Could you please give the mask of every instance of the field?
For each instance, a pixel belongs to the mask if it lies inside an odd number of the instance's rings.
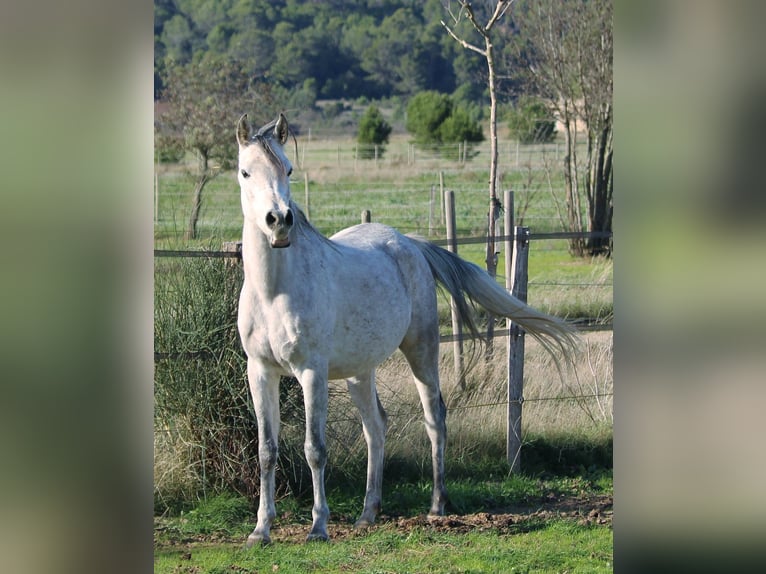
[[[384,490],[384,513],[379,524],[363,534],[350,530],[364,493],[365,451],[358,420],[341,385],[333,384],[328,429],[328,486],[332,515],[329,545],[304,545],[311,505],[306,466],[302,459],[302,426],[300,409],[290,411],[283,428],[281,465],[290,485],[282,490],[272,547],[242,550],[240,545],[254,525],[253,499],[228,493],[206,479],[204,450],[188,432],[190,422],[179,419],[155,433],[155,568],[157,572],[512,572],[611,571],[612,333],[606,331],[586,333],[574,369],[560,377],[535,342],[528,342],[525,369],[522,474],[509,476],[505,459],[505,339],[498,339],[492,360],[477,351],[464,389],[457,386],[452,368],[451,344],[442,345],[442,386],[449,413],[447,474],[451,516],[429,521],[423,516],[429,496],[430,457],[419,404],[402,357],[396,354],[378,371],[380,397],[389,415]],[[380,160],[356,161],[351,140],[300,138],[292,181],[293,196],[325,235],[359,222],[362,210],[369,209],[374,220],[435,239],[444,238],[439,180],[456,193],[459,236],[480,238],[486,224],[486,148],[468,162],[417,153],[402,139],[394,140]],[[529,302],[545,311],[570,318],[608,324],[613,318],[612,260],[572,258],[564,240],[533,241],[530,251]],[[156,352],[188,351],[207,347],[207,333],[218,333],[223,325],[213,312],[222,300],[207,277],[217,275],[221,261],[156,259]],[[182,240],[195,179],[182,164],[157,166],[155,246],[161,249],[219,249],[223,241],[238,240],[242,226],[238,188],[233,173],[222,173],[206,187],[197,241]],[[501,147],[503,188],[514,188],[516,220],[537,232],[561,230],[556,208],[562,192],[552,170],[557,146],[520,148],[509,142]],[[215,366],[196,362],[183,368],[201,380],[233,379],[230,384],[243,386],[241,360],[232,349]],[[483,266],[483,244],[460,245],[460,255]],[[179,376],[171,361],[157,363],[156,383]],[[447,305],[441,306],[445,332],[449,331]],[[211,310],[209,323],[201,322],[199,309]],[[189,290],[190,303],[174,299]],[[224,346],[234,349],[237,344],[234,335]],[[189,271],[205,280],[189,281]],[[499,277],[506,273],[500,255]]]

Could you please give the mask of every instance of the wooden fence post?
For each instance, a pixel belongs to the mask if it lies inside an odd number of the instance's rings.
[[[442,225],[446,225],[446,218],[444,182],[444,172],[439,170],[439,179],[440,197],[440,201],[441,219]]]
[[[505,281],[507,290],[512,292],[513,284],[511,271],[512,269],[514,246],[513,232],[515,225],[514,191],[510,190],[505,190],[504,195],[504,229],[506,249],[505,254]],[[507,328],[511,328],[509,324]]]
[[[462,327],[455,302],[451,297],[450,302],[452,322],[452,329],[454,338],[453,345],[455,372],[456,380],[460,390],[465,390],[465,381],[463,361],[463,346]],[[454,191],[448,189],[445,193],[446,220],[447,232],[447,249],[452,253],[457,254],[457,241]]]
[[[237,254],[227,259],[227,263],[229,267],[234,268],[241,265],[242,259],[242,241],[228,241],[222,243],[222,251],[227,252],[231,252]]]
[[[361,214],[361,223],[370,223],[371,221],[371,211],[369,210],[363,210]]]
[[[310,220],[310,206],[309,183],[309,177],[308,172],[305,172],[304,175],[305,202],[304,207],[304,212],[308,220]]]
[[[507,420],[507,459],[512,473],[519,472],[521,459],[521,433],[523,390],[524,360],[524,331],[518,324],[510,322],[509,327],[508,350],[508,397]],[[512,269],[513,285],[512,294],[523,302],[527,300],[528,260],[530,228],[518,226],[514,228],[514,247]]]

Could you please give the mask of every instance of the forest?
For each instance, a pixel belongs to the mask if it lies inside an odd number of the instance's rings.
[[[486,107],[486,65],[482,58],[458,45],[445,31],[439,21],[449,16],[441,0],[414,1],[410,0],[277,0],[266,2],[255,0],[155,0],[155,96],[159,98],[163,88],[163,71],[170,61],[179,64],[221,57],[243,62],[257,80],[269,83],[275,92],[312,104],[318,99],[379,99],[399,96],[406,99],[420,91],[431,90],[452,95],[455,101],[476,112]],[[509,18],[502,23],[496,38],[498,53],[514,34],[513,20]],[[503,62],[499,62],[500,89],[508,94],[513,84]],[[468,39],[475,33],[465,21],[461,30]],[[490,7],[476,3],[475,10],[480,15]]]

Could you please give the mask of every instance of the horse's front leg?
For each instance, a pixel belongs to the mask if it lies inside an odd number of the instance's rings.
[[[329,511],[325,494],[324,474],[327,456],[325,438],[328,404],[328,393],[327,366],[319,369],[308,369],[296,375],[302,387],[305,405],[306,419],[305,455],[312,474],[314,501],[312,511],[313,524],[306,540],[328,540],[327,524],[329,516]]]
[[[260,477],[260,493],[256,527],[247,540],[248,547],[258,544],[270,544],[270,528],[276,515],[275,500],[275,471],[278,455],[278,439],[280,423],[279,400],[279,374],[270,371],[257,361],[248,359],[248,378],[258,426]]]

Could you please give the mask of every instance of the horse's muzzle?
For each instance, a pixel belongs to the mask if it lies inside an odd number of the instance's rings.
[[[290,240],[289,235],[294,223],[294,218],[292,210],[288,208],[284,214],[279,211],[273,210],[266,214],[266,223],[271,232],[270,244],[272,248],[284,248],[290,246]]]

